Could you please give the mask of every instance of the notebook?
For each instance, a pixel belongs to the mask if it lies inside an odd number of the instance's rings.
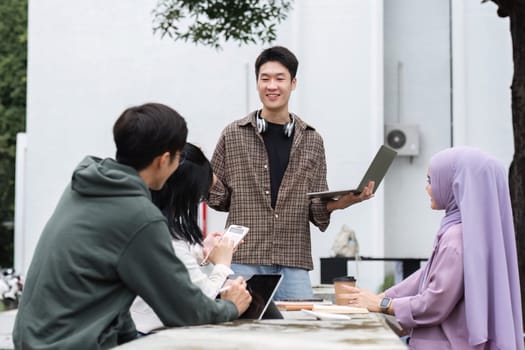
[[[322,200],[336,199],[351,192],[359,195],[369,182],[370,181],[375,181],[375,186],[373,190],[374,194],[397,154],[397,152],[390,148],[384,145],[382,145],[379,149],[358,186],[356,188],[338,191],[327,191],[306,193],[309,199],[324,199]]]
[[[273,301],[273,297],[282,280],[282,274],[255,274],[253,275],[242,275],[247,283],[247,288],[252,297],[252,301],[249,307],[239,318],[242,319],[251,319],[255,320],[268,319],[277,319],[284,318]]]

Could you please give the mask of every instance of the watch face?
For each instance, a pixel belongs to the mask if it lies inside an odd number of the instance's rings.
[[[391,298],[387,297],[385,297],[381,300],[380,305],[380,307],[383,308],[388,308],[391,302]]]

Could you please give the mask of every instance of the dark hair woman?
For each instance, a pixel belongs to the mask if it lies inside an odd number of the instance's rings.
[[[215,298],[227,279],[233,272],[230,268],[231,261],[234,250],[233,242],[228,239],[221,239],[222,233],[211,233],[205,239],[198,223],[198,208],[200,203],[205,200],[214,178],[210,163],[200,148],[187,142],[182,151],[179,166],[160,191],[152,191],[152,200],[167,218],[169,227],[173,237],[172,241],[175,254],[185,265],[193,283],[200,287],[204,294],[211,298]],[[131,308],[131,315],[139,332],[146,333],[163,326],[162,322],[144,300],[137,298]],[[212,263],[201,267],[204,260]]]

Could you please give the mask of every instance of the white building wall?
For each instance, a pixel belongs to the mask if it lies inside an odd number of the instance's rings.
[[[129,1],[79,1],[44,0],[30,1],[26,185],[23,197],[24,231],[16,234],[24,236],[26,255],[17,258],[18,269],[23,271],[27,268],[39,235],[52,212],[77,163],[87,154],[108,157],[114,154],[111,129],[116,118],[126,107],[150,101],[165,103],[177,109],[187,120],[190,132],[188,140],[200,144],[210,157],[222,129],[227,123],[260,106],[256,93],[253,66],[254,60],[263,47],[258,45],[245,47],[229,44],[221,51],[182,42],[176,42],[153,35],[151,12],[157,1],[135,1],[131,7]],[[297,1],[288,20],[282,24],[276,44],[286,45],[297,54],[300,64],[297,89],[292,96],[291,109],[320,129],[326,140],[330,185],[346,187],[355,183],[381,141],[382,110],[380,101],[382,92],[381,8],[379,0],[364,3],[357,1],[312,1]],[[375,254],[382,255],[382,199],[380,193],[375,200],[352,210],[334,215],[332,225],[326,234],[313,233],[314,259],[317,265],[320,256],[327,256],[336,229],[350,218],[352,226],[367,234],[363,236],[364,248]],[[224,214],[208,211],[208,230],[222,230],[225,219]],[[317,270],[311,275],[314,283],[320,279]],[[377,271],[377,280],[382,280],[381,271]]]
[[[317,128],[324,137],[328,163],[328,183],[333,190],[357,184],[383,138],[383,122],[395,117],[396,105],[390,94],[392,85],[391,63],[400,56],[406,62],[403,121],[421,124],[422,153],[411,162],[399,158],[373,200],[332,215],[332,222],[326,233],[311,230],[315,268],[311,275],[313,283],[319,282],[319,257],[331,256],[330,245],[343,223],[356,230],[363,256],[427,256],[440,215],[428,210],[428,199],[423,191],[427,163],[431,154],[450,144],[450,139],[484,148],[508,161],[512,155],[509,87],[511,74],[510,39],[507,20],[496,17],[494,6],[474,0],[452,2],[453,17],[459,24],[453,28],[453,51],[453,98],[447,84],[447,73],[450,69],[446,22],[448,5],[434,0],[409,1],[405,0],[297,0],[287,21],[281,25],[276,43],[291,48],[299,57],[298,88],[292,95],[291,109]],[[17,215],[24,223],[15,229],[17,241],[16,269],[27,270],[37,240],[76,164],[87,154],[108,157],[114,154],[111,129],[116,118],[126,107],[152,101],[168,104],[185,116],[190,130],[189,140],[202,146],[210,157],[223,126],[260,106],[255,89],[253,63],[258,53],[266,46],[254,45],[241,47],[228,43],[222,51],[161,38],[152,33],[152,12],[156,0],[128,1],[124,0],[104,1],[29,0],[29,17],[27,134],[23,186],[17,187]],[[383,266],[379,262],[360,265],[360,284],[374,290],[383,279]],[[209,210],[207,230],[222,230],[226,215]],[[454,112],[454,130],[451,136],[450,109]],[[436,55],[427,65],[419,60]],[[385,54],[383,75],[383,16]],[[409,75],[412,66],[418,69]]]
[[[396,158],[385,180],[385,254],[390,257],[427,257],[431,251],[433,239],[442,213],[430,210],[429,206],[430,200],[425,190],[428,161],[432,154],[451,145],[451,92],[450,55],[449,2],[440,0],[423,0],[419,1],[405,0],[385,1],[385,52],[385,123],[418,125],[420,140],[419,154],[411,158],[407,156]]]
[[[420,154],[412,159],[406,158],[397,158],[385,181],[385,254],[392,256],[428,257],[440,221],[444,213],[430,210],[428,196],[425,191],[427,168],[431,156],[438,151],[451,145],[469,145],[481,148],[493,154],[509,166],[513,151],[510,88],[512,76],[512,53],[508,19],[499,18],[496,13],[496,6],[490,2],[483,4],[476,0],[460,1],[423,0],[419,1],[403,0],[385,0],[385,121],[420,125]],[[399,82],[397,62],[402,62]]]
[[[492,1],[481,5],[476,0],[452,2],[454,17],[453,36],[454,88],[453,92],[454,106],[454,144],[475,145],[492,153],[505,164],[510,166],[513,154],[511,99],[511,87],[513,73],[512,46],[509,22],[508,18],[499,18],[496,14],[497,7]]]

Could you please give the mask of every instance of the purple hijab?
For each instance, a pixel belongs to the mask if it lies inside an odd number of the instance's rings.
[[[489,341],[499,349],[523,349],[523,335],[521,301],[515,237],[506,171],[499,161],[475,148],[463,147],[455,147],[437,153],[430,161],[429,172],[433,197],[439,207],[445,209],[445,214],[438,232],[438,237],[444,233],[448,227],[462,221],[464,256],[464,284],[465,306],[469,344],[473,346]]]

